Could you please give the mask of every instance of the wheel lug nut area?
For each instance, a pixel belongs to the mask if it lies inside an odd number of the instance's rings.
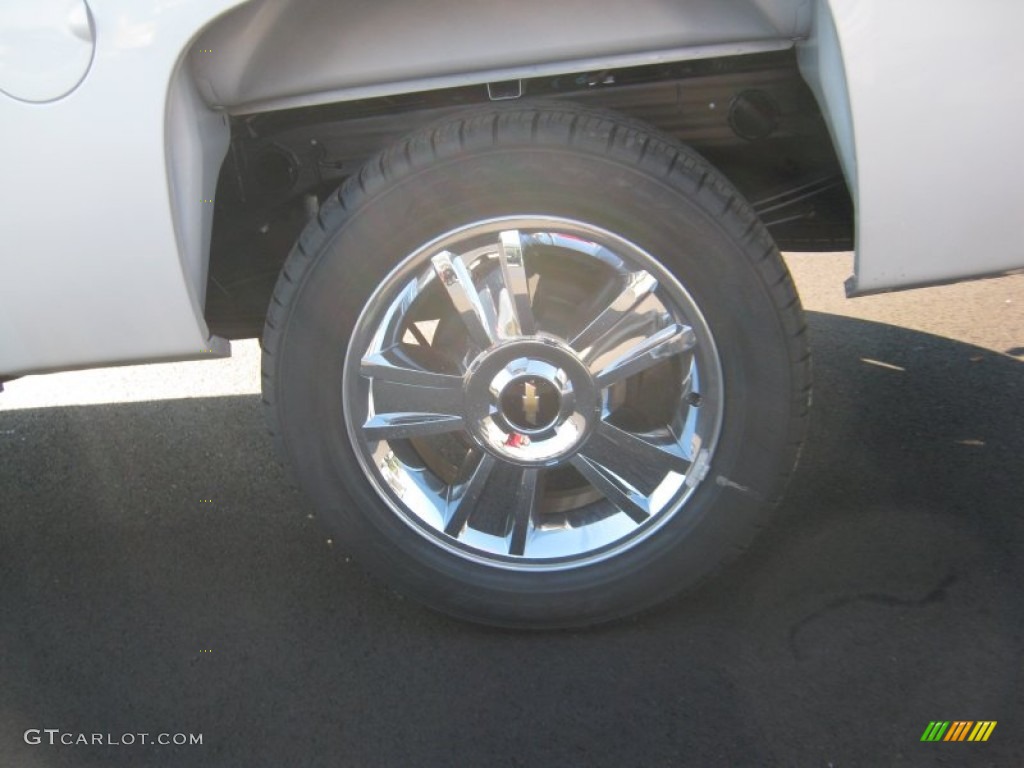
[[[471,364],[465,385],[466,405],[466,426],[481,447],[504,461],[523,466],[554,466],[569,458],[587,437],[599,417],[600,397],[591,374],[573,351],[560,341],[539,337],[530,337],[512,341],[487,351]]]
[[[521,376],[506,384],[500,393],[498,405],[502,415],[511,427],[523,433],[531,433],[549,428],[557,419],[561,410],[562,394],[556,384],[546,378],[538,376]]]

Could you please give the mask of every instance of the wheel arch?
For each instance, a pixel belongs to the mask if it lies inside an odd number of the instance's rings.
[[[738,0],[726,8],[714,0],[673,3],[645,0],[629,5],[603,0],[581,0],[552,4],[544,0],[523,0],[512,15],[504,4],[442,0],[428,4],[405,0],[383,4],[367,0],[339,3],[328,0],[252,0],[217,20],[204,31],[189,61],[205,100],[237,114],[304,106],[605,67],[614,67],[784,49],[808,31],[811,19],[809,0]]]

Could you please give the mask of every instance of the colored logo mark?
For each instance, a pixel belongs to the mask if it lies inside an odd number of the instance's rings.
[[[932,742],[943,741],[966,741],[977,742],[988,741],[998,721],[931,721],[919,740]]]

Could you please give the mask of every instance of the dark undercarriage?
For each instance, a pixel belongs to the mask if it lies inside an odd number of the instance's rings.
[[[296,238],[322,201],[370,157],[404,135],[451,112],[499,98],[555,99],[619,111],[650,124],[699,151],[728,177],[754,207],[782,250],[813,251],[851,250],[853,246],[853,206],[819,108],[798,71],[793,51],[654,65],[459,88],[234,117],[231,144],[218,183],[205,313],[212,333],[233,339],[261,335],[268,302],[282,264]]]

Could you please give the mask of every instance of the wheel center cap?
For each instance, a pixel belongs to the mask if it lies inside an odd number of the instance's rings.
[[[512,380],[506,385],[500,394],[500,408],[505,420],[512,426],[525,433],[543,430],[551,426],[559,416],[562,397],[560,389],[551,380],[538,376],[526,376]]]
[[[508,342],[483,353],[470,366],[465,384],[467,428],[481,446],[501,459],[524,466],[553,466],[571,455],[585,439],[599,419],[601,402],[599,391],[588,369],[572,349],[557,341],[541,337],[530,337]]]

